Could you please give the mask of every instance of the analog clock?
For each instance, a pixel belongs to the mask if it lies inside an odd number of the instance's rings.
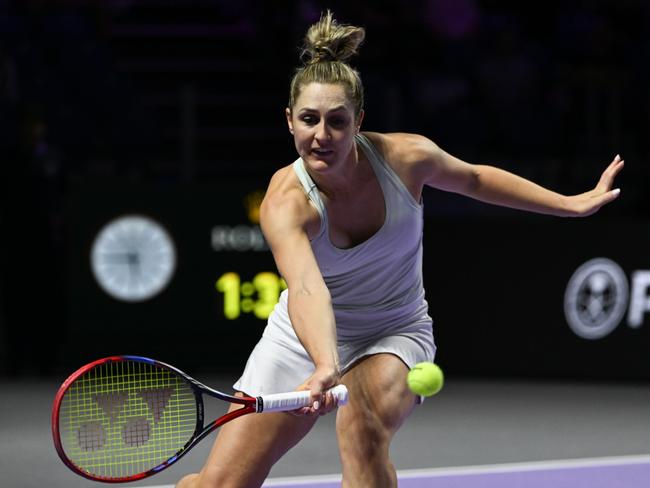
[[[91,268],[94,276],[101,288],[112,297],[122,301],[135,302],[144,301],[158,295],[171,281],[176,265],[176,250],[171,236],[159,223],[148,217],[137,215],[125,215],[111,221],[102,228],[93,243],[91,253]]]

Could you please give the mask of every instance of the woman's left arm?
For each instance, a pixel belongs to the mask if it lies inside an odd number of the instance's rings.
[[[552,191],[517,175],[493,166],[469,164],[447,153],[431,142],[420,143],[426,146],[419,149],[424,149],[425,158],[420,160],[422,181],[426,185],[462,194],[487,203],[533,212],[558,216],[578,217],[592,215],[604,205],[616,199],[621,190],[612,188],[616,175],[622,170],[624,163],[618,154],[604,171],[595,187],[589,191],[575,195],[567,196]]]

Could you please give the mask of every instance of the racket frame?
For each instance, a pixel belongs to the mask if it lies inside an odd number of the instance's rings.
[[[52,413],[52,433],[55,447],[59,456],[66,466],[77,474],[90,480],[111,483],[118,483],[135,481],[149,477],[163,470],[176,462],[204,438],[220,426],[230,421],[247,414],[262,411],[262,399],[248,396],[235,396],[224,393],[204,385],[177,368],[163,362],[141,356],[127,355],[104,357],[92,362],[80,368],[69,376],[60,387],[55,397]],[[66,393],[76,380],[94,368],[107,364],[131,361],[144,363],[168,370],[186,381],[190,386],[195,396],[197,418],[194,432],[185,445],[172,456],[158,465],[146,471],[129,476],[119,477],[108,477],[91,474],[78,466],[68,458],[63,447],[60,436],[59,423],[61,403]],[[244,405],[240,408],[227,413],[205,426],[205,415],[203,399],[203,394],[231,403]]]

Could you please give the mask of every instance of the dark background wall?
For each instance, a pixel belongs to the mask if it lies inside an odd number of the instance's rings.
[[[4,375],[61,374],[103,354],[134,353],[163,359],[189,370],[238,371],[265,322],[244,311],[238,319],[226,319],[217,280],[228,272],[236,272],[245,283],[261,272],[276,272],[267,250],[215,248],[215,228],[255,232],[249,202],[276,169],[296,157],[283,117],[287,88],[303,33],[324,8],[331,7],[341,22],[366,26],[367,39],[356,62],[366,84],[366,130],[419,132],[466,161],[495,164],[563,193],[580,193],[594,186],[603,168],[619,152],[628,163],[618,182],[623,191],[620,200],[587,221],[564,220],[493,208],[432,190],[425,192],[426,223],[425,276],[442,364],[453,375],[647,379],[650,326],[630,328],[625,320],[607,336],[591,341],[578,336],[568,327],[563,303],[566,286],[575,270],[590,259],[604,256],[619,263],[629,285],[636,271],[648,269],[649,167],[644,149],[650,132],[648,85],[650,8],[644,1],[499,2],[483,0],[435,0],[367,2],[172,0],[20,1],[0,1],[0,368]],[[147,214],[164,224],[176,242],[179,264],[171,284],[159,295],[143,303],[125,303],[110,297],[99,288],[90,270],[90,250],[97,232],[112,218],[129,213]],[[611,293],[596,300],[606,313]]]

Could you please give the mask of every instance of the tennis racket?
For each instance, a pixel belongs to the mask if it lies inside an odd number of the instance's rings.
[[[207,387],[176,368],[156,360],[135,356],[114,356],[95,361],[84,366],[72,374],[61,386],[55,398],[52,414],[52,430],[55,447],[61,459],[72,471],[88,479],[105,482],[119,482],[134,481],[153,475],[173,464],[205,437],[221,425],[246,414],[294,410],[311,404],[309,391],[265,395],[257,397],[236,397]],[[205,425],[203,394],[242,406]],[[340,405],[347,403],[347,390],[342,384],[330,389]]]

